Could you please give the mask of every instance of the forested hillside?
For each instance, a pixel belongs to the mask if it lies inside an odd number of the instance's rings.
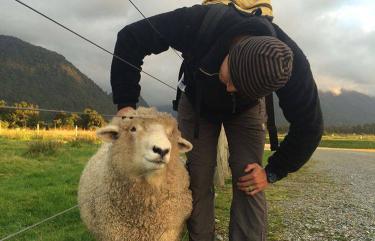
[[[71,111],[82,111],[86,108],[91,108],[96,110],[102,114],[113,114],[116,109],[112,103],[111,96],[106,93],[61,55],[41,47],[35,46],[14,37],[0,35],[0,100],[4,100],[8,105],[12,105],[12,103],[24,101],[37,105],[42,108],[59,109]],[[143,100],[140,105],[146,105]]]

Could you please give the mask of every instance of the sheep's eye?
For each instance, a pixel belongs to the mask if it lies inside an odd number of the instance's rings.
[[[135,132],[136,131],[136,127],[132,127],[130,130],[131,132]]]

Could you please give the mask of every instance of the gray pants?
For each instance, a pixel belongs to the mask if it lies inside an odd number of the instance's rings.
[[[233,199],[231,205],[229,233],[229,240],[234,241],[264,241],[266,236],[267,212],[265,196],[264,192],[260,192],[254,196],[247,196],[244,192],[237,189],[236,184],[239,177],[245,175],[244,170],[247,164],[252,163],[262,164],[265,140],[265,128],[266,116],[264,99],[258,105],[223,123],[228,140],[230,157],[229,162],[232,174]],[[188,159],[187,164],[191,180],[190,186],[193,196],[193,212],[188,222],[188,226],[190,241],[213,241],[215,235],[214,190],[213,182],[216,165],[216,160],[218,139],[221,128],[221,124],[214,124],[204,119],[200,118],[200,130],[198,139],[194,139],[194,129],[195,125],[193,108],[184,93],[181,97],[178,109],[178,124],[183,137],[190,141],[193,145],[193,150],[186,155]]]

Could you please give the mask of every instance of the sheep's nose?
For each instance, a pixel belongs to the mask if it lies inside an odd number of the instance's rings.
[[[163,150],[163,149],[160,148],[156,146],[153,147],[153,152],[158,154],[162,157],[160,158],[164,158],[165,155],[169,153],[169,149],[168,148]]]

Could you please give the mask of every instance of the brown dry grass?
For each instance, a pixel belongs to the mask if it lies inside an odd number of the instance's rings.
[[[36,131],[38,130],[22,129],[0,129],[0,137],[4,137],[9,139],[26,140],[36,140],[34,139],[43,140],[57,140],[64,141],[68,142],[78,140],[89,142],[99,142],[95,134],[95,131],[78,130],[77,132],[74,130],[64,130],[60,129],[48,130],[42,130]]]

